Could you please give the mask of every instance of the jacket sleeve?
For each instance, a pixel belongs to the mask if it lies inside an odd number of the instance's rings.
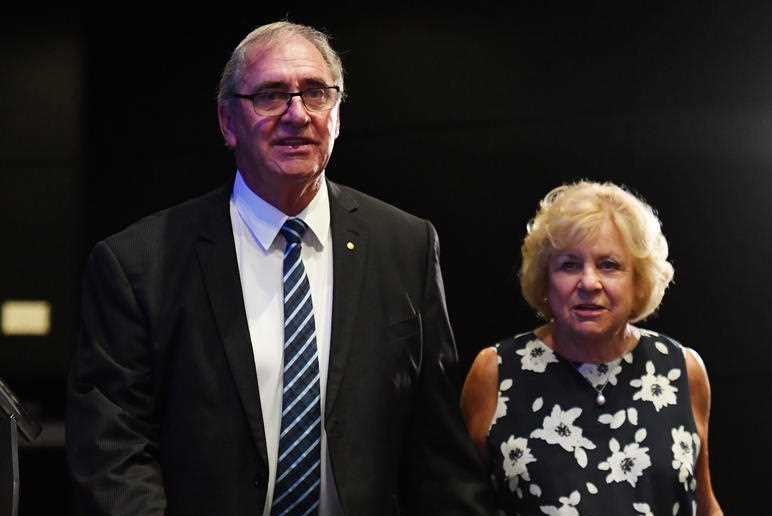
[[[407,462],[409,472],[402,478],[407,481],[403,487],[408,513],[415,516],[431,514],[454,515],[488,515],[496,513],[492,486],[464,426],[459,407],[459,393],[451,378],[451,370],[457,366],[457,353],[448,317],[439,262],[439,242],[434,228],[427,221],[427,235],[428,245],[425,286],[421,310],[422,332],[422,366],[417,397],[408,439]]]
[[[96,516],[107,515],[161,515],[165,513],[166,500],[159,458],[159,427],[149,323],[138,302],[136,288],[117,257],[106,242],[100,242],[93,250],[84,274],[82,294],[81,329],[79,339],[72,354],[67,388],[66,445],[68,466],[77,488],[80,507],[83,513]]]

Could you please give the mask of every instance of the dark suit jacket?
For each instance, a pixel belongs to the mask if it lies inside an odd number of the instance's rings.
[[[73,356],[68,387],[67,428],[67,459],[86,515],[259,515],[263,511],[268,469],[260,402],[228,207],[231,184],[209,194],[151,216],[95,245],[84,276],[81,337]],[[324,421],[329,441],[329,453],[342,506],[347,515],[440,514],[491,514],[491,497],[482,468],[460,420],[457,395],[445,371],[457,361],[445,306],[435,230],[429,223],[351,189],[329,183],[334,269],[332,336]]]

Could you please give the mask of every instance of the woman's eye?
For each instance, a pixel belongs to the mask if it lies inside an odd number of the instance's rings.
[[[600,265],[601,269],[608,270],[619,270],[622,266],[617,262],[613,260],[605,260],[600,263]]]
[[[568,271],[573,271],[578,269],[579,267],[579,263],[574,261],[567,261],[559,263],[558,268],[559,270]]]

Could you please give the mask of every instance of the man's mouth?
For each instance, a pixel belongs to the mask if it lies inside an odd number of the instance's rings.
[[[314,141],[308,138],[298,137],[289,137],[285,138],[281,138],[274,141],[274,145],[286,147],[297,148],[306,145],[310,145],[314,144]]]

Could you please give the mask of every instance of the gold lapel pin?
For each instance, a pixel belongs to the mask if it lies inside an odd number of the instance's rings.
[[[353,242],[349,241],[350,242],[347,242],[346,246],[348,250],[353,250],[355,249],[355,245]]]

